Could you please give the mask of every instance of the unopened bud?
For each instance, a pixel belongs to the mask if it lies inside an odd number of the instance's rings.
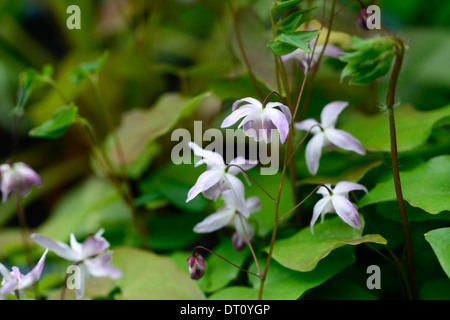
[[[232,236],[232,242],[234,249],[238,252],[240,252],[246,245],[246,241],[241,237],[240,236],[237,232],[233,232],[235,233]]]
[[[189,270],[189,274],[191,278],[191,279],[198,280],[204,275],[206,267],[203,257],[197,253],[195,253],[195,254],[187,258],[187,263]]]
[[[42,184],[41,178],[33,169],[27,165],[21,162],[16,163],[10,164],[7,163],[0,166],[1,182],[1,186],[2,198],[3,202],[7,201],[10,194],[14,192],[22,196],[28,195],[33,184],[39,186]]]
[[[367,8],[362,8],[358,13],[358,18],[357,16],[358,23],[361,29],[368,31],[369,29],[367,25],[367,23],[368,17],[369,17],[367,12]]]

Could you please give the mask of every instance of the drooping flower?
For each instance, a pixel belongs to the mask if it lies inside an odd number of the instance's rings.
[[[297,49],[290,53],[281,57],[283,61],[294,59],[298,61],[300,69],[306,74],[309,67],[313,70],[319,59],[321,53],[324,47],[324,44],[316,44],[313,55],[313,49],[318,37],[316,37],[308,43],[308,47],[309,47],[311,51],[307,52],[300,49]],[[324,51],[323,56],[337,57],[346,53],[332,44],[327,44]]]
[[[236,233],[233,240],[236,249],[241,249],[243,244],[247,243],[247,238],[250,242],[254,236],[255,232],[250,223],[246,220],[243,209],[239,204],[235,195],[228,190],[223,192],[222,195],[224,202],[224,206],[203,220],[194,227],[194,231],[198,233],[208,233],[213,232],[227,226],[234,226]],[[260,201],[258,197],[250,197],[245,202],[245,209],[250,214],[260,210],[261,206]]]
[[[239,125],[239,128],[243,127],[244,134],[255,139],[255,141],[260,141],[262,140],[268,143],[272,141],[275,130],[278,130],[281,142],[284,143],[289,131],[289,125],[291,121],[291,114],[289,108],[281,103],[277,102],[268,102],[264,107],[261,102],[251,97],[247,97],[236,101],[232,106],[232,113],[222,122],[221,126],[223,129],[232,125],[242,118],[244,118]],[[243,102],[247,102],[247,104],[241,106],[236,110],[237,106]],[[278,106],[280,110],[276,109]]]
[[[190,277],[194,280],[199,280],[204,274],[206,269],[206,265],[204,261],[204,259],[200,254],[196,253],[193,255],[188,257],[187,261],[185,262],[187,263]]]
[[[248,217],[245,206],[245,189],[241,180],[236,177],[237,174],[241,172],[240,168],[233,166],[228,167],[230,165],[236,165],[245,170],[253,168],[256,164],[256,162],[247,160],[242,157],[238,157],[232,160],[227,167],[225,163],[221,155],[215,152],[203,149],[193,142],[189,142],[189,146],[193,151],[195,155],[203,157],[202,159],[195,164],[195,167],[205,163],[208,166],[205,172],[200,175],[195,184],[189,191],[186,202],[188,202],[201,193],[208,199],[216,201],[222,191],[232,190],[243,210],[243,214]]]
[[[42,182],[38,174],[30,167],[24,163],[20,162],[17,162],[12,164],[7,163],[0,165],[1,183],[2,201],[5,202],[7,201],[10,194],[14,192],[22,196],[26,195],[30,192],[32,185],[40,186]]]
[[[3,277],[2,284],[1,282],[2,287],[0,290],[0,296],[5,296],[9,294],[14,294],[16,290],[21,291],[32,286],[39,280],[45,263],[46,255],[49,250],[46,250],[35,267],[28,273],[24,275],[20,272],[19,268],[15,266],[12,267],[11,273],[4,265],[0,263],[0,272]]]
[[[361,228],[361,222],[356,205],[350,202],[348,194],[350,191],[357,190],[362,190],[367,193],[368,191],[366,187],[357,183],[346,181],[342,181],[337,183],[334,189],[331,188],[331,185],[327,184],[326,187],[320,187],[316,192],[324,197],[317,202],[313,209],[313,213],[310,225],[312,234],[313,232],[313,227],[319,216],[321,216],[322,223],[326,213],[336,213],[344,222],[353,227],[358,229]]]
[[[100,229],[96,234],[87,238],[83,243],[79,243],[76,239],[73,233],[70,236],[70,246],[65,243],[51,239],[42,235],[36,234],[32,234],[31,237],[35,242],[47,248],[63,259],[75,262],[81,268],[81,288],[76,288],[76,295],[77,299],[81,299],[84,294],[84,284],[89,275],[95,277],[109,277],[113,279],[121,278],[122,272],[117,268],[111,265],[113,251],[106,251],[110,245],[108,241],[102,236],[104,230]]]
[[[310,131],[314,136],[307,144],[305,153],[307,166],[311,174],[314,175],[318,172],[320,158],[322,153],[322,148],[324,147],[331,150],[336,147],[355,152],[362,155],[365,155],[365,150],[360,141],[346,131],[340,130],[335,128],[338,117],[342,110],[348,106],[348,102],[340,101],[336,101],[328,104],[324,107],[321,113],[321,121],[320,125],[315,119],[308,119],[294,124],[294,127],[299,130]]]

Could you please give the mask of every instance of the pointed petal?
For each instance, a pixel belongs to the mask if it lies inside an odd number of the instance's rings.
[[[40,186],[42,183],[40,176],[30,167],[24,163],[20,162],[14,164],[14,170],[30,184],[34,184]]]
[[[365,150],[360,141],[353,136],[347,132],[342,130],[336,129],[330,129],[325,130],[325,134],[327,138],[332,144],[345,150],[353,151],[361,155],[365,155]]]
[[[346,53],[339,48],[338,47],[331,44],[327,44],[326,48],[325,46],[324,55],[327,56],[334,57],[338,57]]]
[[[277,107],[279,107],[285,116],[289,123],[291,122],[292,118],[291,112],[289,108],[285,105],[281,103],[277,102],[270,102],[266,104],[266,108],[269,109]]]
[[[354,182],[346,181],[340,181],[342,182],[338,182],[333,190],[333,193],[336,194],[343,194],[347,195],[348,193],[349,192],[355,190],[362,190],[366,193],[368,193],[368,192],[367,188],[363,185]]]
[[[222,170],[208,170],[206,171],[200,175],[195,185],[189,190],[188,195],[186,202],[188,202],[191,200],[201,192],[207,190],[213,186],[217,183],[222,179],[224,175],[224,171]]]
[[[309,172],[314,176],[317,172],[319,167],[319,163],[322,151],[323,146],[324,138],[323,134],[319,133],[314,136],[307,144],[305,152],[306,162]]]
[[[339,217],[345,222],[351,226],[358,229],[361,228],[362,224],[357,210],[353,204],[345,197],[341,195],[334,194],[331,198],[332,203]]]
[[[239,173],[242,173],[241,168],[246,171],[251,169],[257,165],[259,163],[255,160],[250,160],[246,159],[243,157],[238,157],[230,161],[229,165],[236,165],[240,167],[240,168],[233,166],[229,167],[228,171],[227,172],[231,174],[236,175]]]
[[[225,128],[230,126],[232,125],[242,118],[246,116],[255,110],[254,107],[252,107],[248,105],[244,106],[243,106],[238,109],[234,111],[228,116],[225,118],[221,125],[221,128]]]
[[[287,136],[289,132],[289,122],[284,113],[281,112],[275,109],[266,109],[265,112],[265,117],[267,117],[274,125],[278,130],[280,134],[280,139],[282,143],[285,143]],[[264,129],[268,129],[270,128],[266,128]]]
[[[101,237],[89,236],[81,245],[81,249],[82,255],[81,260],[84,260],[104,251],[109,248],[110,244],[109,243],[105,238]]]
[[[5,283],[4,283],[1,289],[0,290],[0,295],[6,295],[11,293],[12,294],[15,289],[16,291],[16,285],[17,285],[16,281],[10,281]]]
[[[234,102],[232,106],[232,110],[234,111],[237,106],[241,103],[244,102],[248,102],[250,105],[260,109],[262,108],[262,106],[261,102],[256,99],[249,97],[241,99],[240,99]]]
[[[4,279],[5,278],[7,281],[11,280],[10,272],[4,265],[0,263],[0,273]]]
[[[292,52],[288,54],[281,56],[281,58],[284,62],[285,61],[292,59],[296,60],[300,60],[304,59],[304,57],[308,54],[304,51],[299,49],[297,49]]]
[[[193,150],[194,154],[198,156],[203,157],[203,159],[198,162],[195,166],[205,163],[210,167],[225,167],[223,159],[221,155],[215,152],[208,150],[203,149],[195,143],[193,142],[188,142],[189,147]]]
[[[82,260],[84,259],[83,252],[82,244],[77,241],[75,236],[72,232],[70,235],[70,245],[72,249],[77,255],[77,260]]]
[[[298,130],[307,131],[311,130],[311,133],[314,134],[320,133],[320,127],[317,125],[321,125],[314,119],[307,119],[305,120],[300,122],[294,123],[294,127]]]
[[[208,233],[213,232],[222,228],[229,224],[235,214],[235,210],[225,207],[220,209],[216,212],[212,214],[207,217],[202,221],[195,226],[193,230],[197,233]]]
[[[323,186],[319,187],[321,188],[318,188],[317,192],[315,193],[320,194],[325,197],[327,196],[331,196],[331,195],[328,189]],[[331,184],[325,184],[325,186],[329,188],[329,189],[333,191],[332,186],[331,188]]]
[[[249,197],[246,201],[246,206],[250,214],[259,211],[261,208],[261,203],[259,197],[255,196],[251,197]]]
[[[87,259],[84,263],[89,274],[95,277],[109,277],[113,279],[117,279],[123,276],[121,270],[115,267],[110,264],[112,259],[113,253],[114,252],[110,251],[109,252],[101,254],[93,258]]]
[[[41,257],[37,265],[27,274],[19,281],[18,285],[18,289],[20,290],[31,287],[33,285],[39,280],[44,267],[46,257],[48,250],[47,248],[44,253]]]
[[[219,196],[221,191],[220,188],[220,184],[218,183],[207,189],[203,191],[202,192],[203,196],[208,199],[214,201],[216,201],[217,200]]]
[[[328,203],[330,202],[331,198],[331,197],[327,196],[329,197],[325,197],[319,200],[314,207],[313,212],[312,218],[310,224],[311,233],[314,234],[314,230],[313,229],[316,222],[318,218],[322,213],[325,214],[324,210]]]
[[[225,176],[228,183],[229,188],[233,191],[236,197],[239,212],[240,211],[247,219],[249,215],[249,212],[245,202],[245,189],[244,185],[241,180],[240,180],[236,177],[234,175],[230,174],[227,173]]]
[[[333,101],[335,102],[328,103],[323,109],[321,113],[321,123],[324,128],[334,128],[336,124],[339,114],[348,106],[348,102],[342,101]]]
[[[251,225],[243,216],[236,215],[234,218],[234,223],[236,231],[240,238],[247,243],[247,238],[248,238],[250,242],[253,238],[255,234],[254,228]]]
[[[44,247],[47,248],[52,251],[57,255],[62,258],[71,261],[77,261],[77,256],[75,252],[66,244],[62,242],[53,240],[42,235],[36,234],[32,234],[31,237],[35,242]]]

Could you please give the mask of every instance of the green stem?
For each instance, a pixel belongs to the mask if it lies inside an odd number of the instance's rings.
[[[410,287],[413,300],[418,298],[412,245],[408,220],[406,212],[402,190],[399,168],[397,140],[394,112],[395,96],[396,86],[402,63],[404,55],[404,44],[401,39],[394,37],[393,38],[397,45],[396,56],[387,94],[386,103],[389,115],[389,127],[390,131],[391,153],[393,177],[397,201],[401,219],[405,242],[405,246],[408,263]]]

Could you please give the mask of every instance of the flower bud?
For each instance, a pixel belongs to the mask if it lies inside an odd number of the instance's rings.
[[[237,232],[234,232],[232,236],[232,242],[234,249],[238,252],[240,252],[246,245],[246,241],[241,237],[240,236]]]
[[[189,270],[189,274],[191,278],[191,279],[198,280],[204,275],[206,267],[203,257],[197,253],[195,253],[195,254],[187,258],[187,263]]]
[[[32,185],[40,186],[42,183],[41,179],[37,173],[31,168],[27,165],[21,162],[11,164],[7,163],[0,166],[1,181],[0,186],[3,197],[3,202],[7,201],[10,194],[14,192],[22,196],[27,195],[30,191]]]
[[[368,17],[367,8],[363,8],[358,12],[357,21],[358,19],[358,23],[361,29],[368,31],[369,29],[367,25],[367,24]]]

